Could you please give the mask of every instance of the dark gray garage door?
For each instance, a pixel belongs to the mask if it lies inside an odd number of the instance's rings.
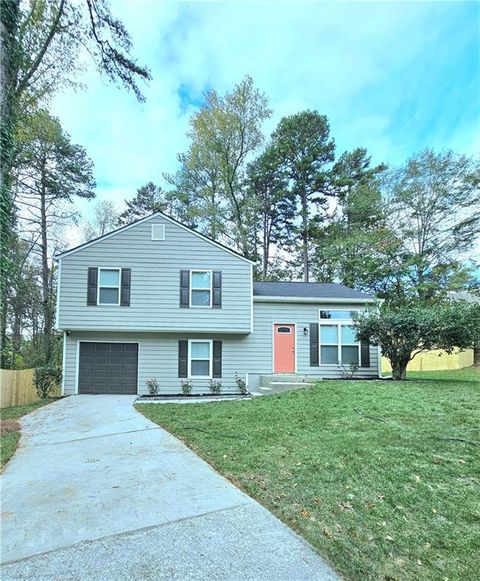
[[[78,392],[82,394],[137,394],[138,344],[128,343],[102,343],[80,342],[79,365]]]

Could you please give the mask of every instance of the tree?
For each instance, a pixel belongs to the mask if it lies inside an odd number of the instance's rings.
[[[465,349],[473,347],[480,339],[480,304],[456,303],[458,304],[430,306],[410,305],[393,308],[385,305],[378,309],[367,311],[359,315],[355,321],[357,340],[370,342],[371,344],[380,346],[383,354],[390,360],[394,380],[405,380],[407,365],[417,354],[425,350],[440,349],[450,352],[455,348]]]
[[[85,223],[83,231],[84,235],[83,236],[85,241],[91,240],[100,237],[116,228],[118,224],[119,215],[112,201],[107,199],[103,200],[98,200],[93,209],[93,218]]]
[[[402,274],[402,293],[405,299],[435,300],[440,299],[450,290],[458,290],[468,282],[470,275],[465,261],[480,233],[480,164],[478,160],[449,151],[437,152],[427,149],[410,158],[404,166],[391,172],[385,182],[384,191],[387,202],[387,225],[394,233],[401,245],[395,257],[395,265]]]
[[[191,185],[190,194],[198,193],[198,188],[205,188],[205,180],[209,185],[211,193],[218,193],[222,198],[221,202],[215,200],[212,207],[217,208],[219,204],[225,203],[225,217],[232,232],[230,236],[236,242],[236,246],[248,257],[250,251],[247,216],[251,209],[251,200],[245,187],[246,167],[249,157],[263,144],[262,124],[271,114],[266,96],[256,89],[251,78],[247,76],[229,92],[222,96],[212,89],[205,96],[205,101],[199,112],[191,118],[188,136],[192,142],[189,151],[181,161],[184,174],[188,175]],[[215,175],[215,184],[211,181]]]
[[[165,192],[161,187],[156,185],[152,182],[149,182],[138,189],[135,196],[130,200],[125,200],[127,209],[119,215],[118,222],[119,225],[125,225],[152,214],[159,211],[179,220],[189,225],[191,221],[189,217],[188,208],[189,204],[185,196],[176,192]]]
[[[47,360],[50,354],[48,342],[53,330],[53,318],[55,301],[54,284],[54,272],[50,265],[52,248],[58,240],[59,229],[73,219],[75,214],[71,206],[75,197],[94,198],[93,165],[82,147],[71,143],[69,136],[63,131],[58,120],[52,117],[44,110],[40,110],[30,115],[17,139],[19,146],[18,164],[15,172],[16,188],[16,203],[19,219],[24,235],[30,235],[33,246],[33,252],[40,257],[43,313],[43,332],[47,346]]]
[[[67,85],[79,85],[77,80],[80,67],[79,56],[87,52],[93,59],[99,71],[114,83],[119,83],[133,91],[139,100],[143,100],[137,81],[150,79],[149,71],[136,63],[131,54],[132,44],[128,33],[122,23],[111,14],[106,0],[82,0],[76,3],[65,0],[48,0],[25,2],[18,0],[1,0],[0,12],[1,40],[0,68],[1,76],[0,104],[2,121],[0,131],[0,297],[2,328],[7,314],[5,310],[7,305],[5,280],[15,261],[11,254],[13,231],[15,227],[14,205],[12,187],[12,169],[15,165],[16,147],[15,136],[24,117],[32,109],[43,103],[58,89]]]
[[[252,221],[255,225],[255,247],[260,246],[261,264],[260,278],[264,280],[274,277],[271,253],[274,246],[278,252],[288,240],[289,233],[293,227],[295,212],[295,201],[288,189],[288,184],[286,175],[278,161],[274,147],[269,147],[255,160],[249,164],[247,171],[247,181],[250,194],[254,201]]]
[[[313,205],[315,205],[318,213],[316,223],[327,209],[328,200],[327,196],[334,195],[330,187],[331,183],[331,165],[334,159],[335,145],[333,139],[330,139],[330,128],[327,118],[315,111],[308,110],[290,116],[282,118],[272,135],[272,144],[281,163],[289,182],[290,189],[293,196],[298,202],[300,209],[300,224],[297,229],[303,268],[303,280],[308,282],[310,273],[310,254],[309,250],[312,225]]]
[[[186,154],[179,154],[177,158],[180,164],[179,170],[173,175],[164,174],[166,181],[174,187],[172,194],[176,195],[179,200],[188,200],[188,214],[202,233],[215,240],[221,239],[228,236],[226,225],[227,221],[226,216],[227,210],[221,187],[221,172],[215,161],[215,155],[212,151],[201,147],[197,144],[192,144]]]

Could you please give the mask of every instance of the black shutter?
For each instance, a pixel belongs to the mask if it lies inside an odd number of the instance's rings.
[[[213,378],[222,378],[222,341],[213,341],[213,370],[212,374]]]
[[[87,292],[87,306],[93,306],[97,305],[97,293],[98,275],[98,271],[97,267],[88,267]]]
[[[189,270],[180,270],[180,307],[189,308],[189,292],[190,278],[190,274]]]
[[[361,367],[370,367],[370,346],[369,342],[365,341],[361,341]]]
[[[222,271],[213,271],[213,289],[212,308],[222,308]]]
[[[187,378],[188,374],[188,340],[178,340],[178,378]]]
[[[310,323],[310,329],[309,333],[310,337],[310,367],[319,366],[319,327],[318,323]]]
[[[130,298],[131,276],[131,269],[121,269],[121,295],[120,306],[130,306]]]

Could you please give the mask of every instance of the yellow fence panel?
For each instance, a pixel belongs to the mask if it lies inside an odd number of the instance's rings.
[[[457,350],[450,354],[440,350],[432,350],[417,355],[407,366],[407,371],[423,371],[442,370],[459,369],[473,365],[473,350],[469,350],[461,351]],[[386,357],[382,357],[382,373],[391,373],[391,367],[389,361]]]
[[[14,370],[10,370],[0,369],[0,408],[30,404],[40,399],[36,391],[34,384],[34,369]],[[50,395],[55,396],[60,396],[60,390],[57,389]]]

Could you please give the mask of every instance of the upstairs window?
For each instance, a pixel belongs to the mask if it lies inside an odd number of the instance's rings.
[[[98,298],[97,303],[99,305],[120,305],[120,268],[111,269],[99,268]]]
[[[190,299],[190,307],[212,307],[212,271],[191,270]]]

